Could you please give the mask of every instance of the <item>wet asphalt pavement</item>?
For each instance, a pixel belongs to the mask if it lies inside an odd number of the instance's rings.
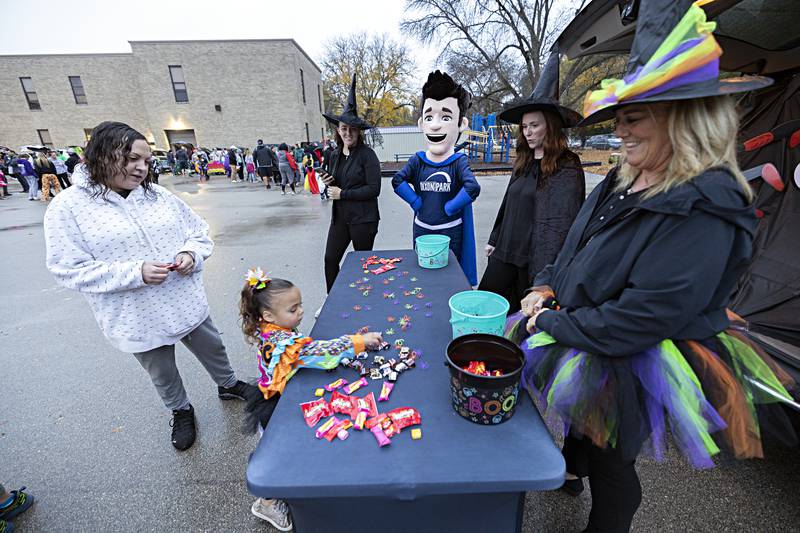
[[[28,200],[13,183],[14,196],[0,203],[0,282],[2,298],[0,325],[0,479],[10,490],[26,484],[38,503],[15,522],[19,531],[275,531],[249,513],[253,499],[245,490],[245,466],[257,440],[240,432],[242,403],[219,401],[213,382],[189,352],[179,344],[178,364],[197,415],[199,435],[194,447],[179,453],[170,445],[170,413],[163,408],[148,378],[133,357],[115,350],[105,341],[82,295],[58,287],[45,267],[42,221],[45,204]],[[330,206],[307,194],[289,197],[253,184],[231,183],[222,177],[200,186],[194,179],[165,177],[162,181],[207,220],[217,247],[205,267],[205,284],[214,321],[222,333],[233,365],[242,380],[254,378],[257,373],[252,353],[243,342],[236,315],[238,292],[247,268],[256,265],[297,283],[303,291],[306,315],[301,328],[308,332],[325,293],[322,263]],[[643,458],[638,464],[645,498],[634,522],[634,531],[800,531],[800,451],[768,444],[766,460],[740,461],[722,460],[719,468],[698,473],[673,453],[661,464]],[[525,510],[524,532],[580,531],[585,525],[590,507],[589,491],[575,499],[558,492],[528,494]],[[407,206],[394,196],[386,179],[380,200],[382,220],[376,244],[377,249],[411,248],[411,223]],[[478,249],[483,249],[507,181],[505,177],[480,177],[483,189],[475,208]]]

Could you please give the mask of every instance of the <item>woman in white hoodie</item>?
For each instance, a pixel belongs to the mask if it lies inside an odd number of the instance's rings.
[[[238,380],[231,366],[219,334],[211,320],[201,272],[205,261],[212,253],[213,243],[208,235],[208,225],[181,200],[162,187],[153,184],[150,168],[151,153],[144,136],[124,123],[105,122],[94,128],[84,154],[85,164],[75,167],[73,186],[56,197],[48,208],[44,221],[48,268],[62,286],[82,292],[86,297],[103,332],[113,346],[134,355],[147,372],[167,408],[172,410],[172,444],[179,450],[186,450],[193,444],[196,434],[194,413],[175,363],[174,344],[180,340],[201,362],[218,386],[218,396],[223,399],[244,399],[250,386]]]

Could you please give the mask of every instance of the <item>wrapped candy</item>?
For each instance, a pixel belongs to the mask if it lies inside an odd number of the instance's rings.
[[[378,415],[378,411],[377,406],[375,399],[374,393],[371,392],[362,398],[359,398],[358,401],[357,406],[359,410],[363,408],[363,409],[367,411],[370,417],[374,417]]]
[[[316,430],[315,435],[317,439],[322,439],[335,425],[339,423],[339,418],[332,416],[327,420]]]
[[[366,421],[365,426],[366,427],[371,430],[375,427],[380,427],[388,438],[399,433],[399,431],[390,417],[385,413],[381,413],[381,414]]]
[[[410,407],[402,407],[389,411],[387,414],[392,421],[399,432],[404,428],[413,425],[417,425],[421,423],[421,417],[419,412],[417,409]]]
[[[378,402],[388,401],[389,397],[394,385],[395,384],[387,381],[383,383],[380,394],[378,398]]]
[[[320,398],[320,399],[302,403],[300,405],[305,421],[309,427],[315,426],[321,419],[331,415],[331,410],[329,405],[324,398]]]
[[[345,414],[349,416],[352,414],[357,407],[356,403],[357,399],[351,396],[345,395],[341,393],[338,390],[333,392],[330,401],[330,410],[334,413]]]
[[[350,434],[346,431],[352,426],[352,422],[347,419],[336,422],[333,426],[323,437],[330,443],[334,438],[339,438],[339,440],[345,440]]]
[[[366,422],[368,413],[364,411],[360,411],[356,416],[354,421],[354,425],[355,429],[359,430],[363,430]]]
[[[482,361],[470,361],[467,366],[463,367],[464,370],[470,373],[482,376],[496,377],[502,375],[502,372],[500,370],[496,370],[492,371],[488,370],[484,362]]]
[[[348,384],[348,381],[342,378],[339,379],[323,387],[329,392],[331,392],[343,386]]]
[[[391,444],[391,440],[387,436],[380,426],[381,425],[376,425],[369,429],[376,439],[380,447],[384,447],[385,446]]]
[[[348,394],[352,395],[355,391],[364,386],[368,385],[368,381],[365,377],[361,377],[360,379],[344,387],[344,389]]]

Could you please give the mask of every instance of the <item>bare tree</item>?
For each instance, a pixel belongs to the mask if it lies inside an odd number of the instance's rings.
[[[335,38],[326,43],[326,54],[322,62],[325,100],[332,111],[340,112],[349,92],[352,75],[357,74],[357,96],[360,116],[374,125],[381,126],[404,124],[410,122],[416,98],[416,91],[411,89],[415,67],[411,52],[406,45],[394,41],[387,35],[368,35],[363,32]]]
[[[475,98],[475,107],[496,110],[501,102],[528,95],[537,81],[555,38],[574,15],[581,9],[587,0],[487,0],[480,2],[469,0],[406,0],[406,17],[401,24],[401,29],[407,34],[415,37],[424,43],[443,46],[438,61],[445,66],[455,79],[465,85]],[[597,59],[585,58],[572,63],[572,68],[585,69],[597,65]],[[580,71],[567,75],[576,78]]]

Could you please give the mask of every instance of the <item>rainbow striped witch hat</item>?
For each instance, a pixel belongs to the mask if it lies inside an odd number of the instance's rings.
[[[625,76],[621,79],[605,79],[598,90],[590,91],[584,100],[583,121],[578,125],[585,126],[613,118],[616,108],[628,104],[680,100],[732,94],[766,87],[773,82],[770,78],[759,76],[745,76],[719,79],[719,59],[723,52],[713,35],[717,23],[708,21],[702,6],[710,3],[714,0],[641,0],[635,34]]]

